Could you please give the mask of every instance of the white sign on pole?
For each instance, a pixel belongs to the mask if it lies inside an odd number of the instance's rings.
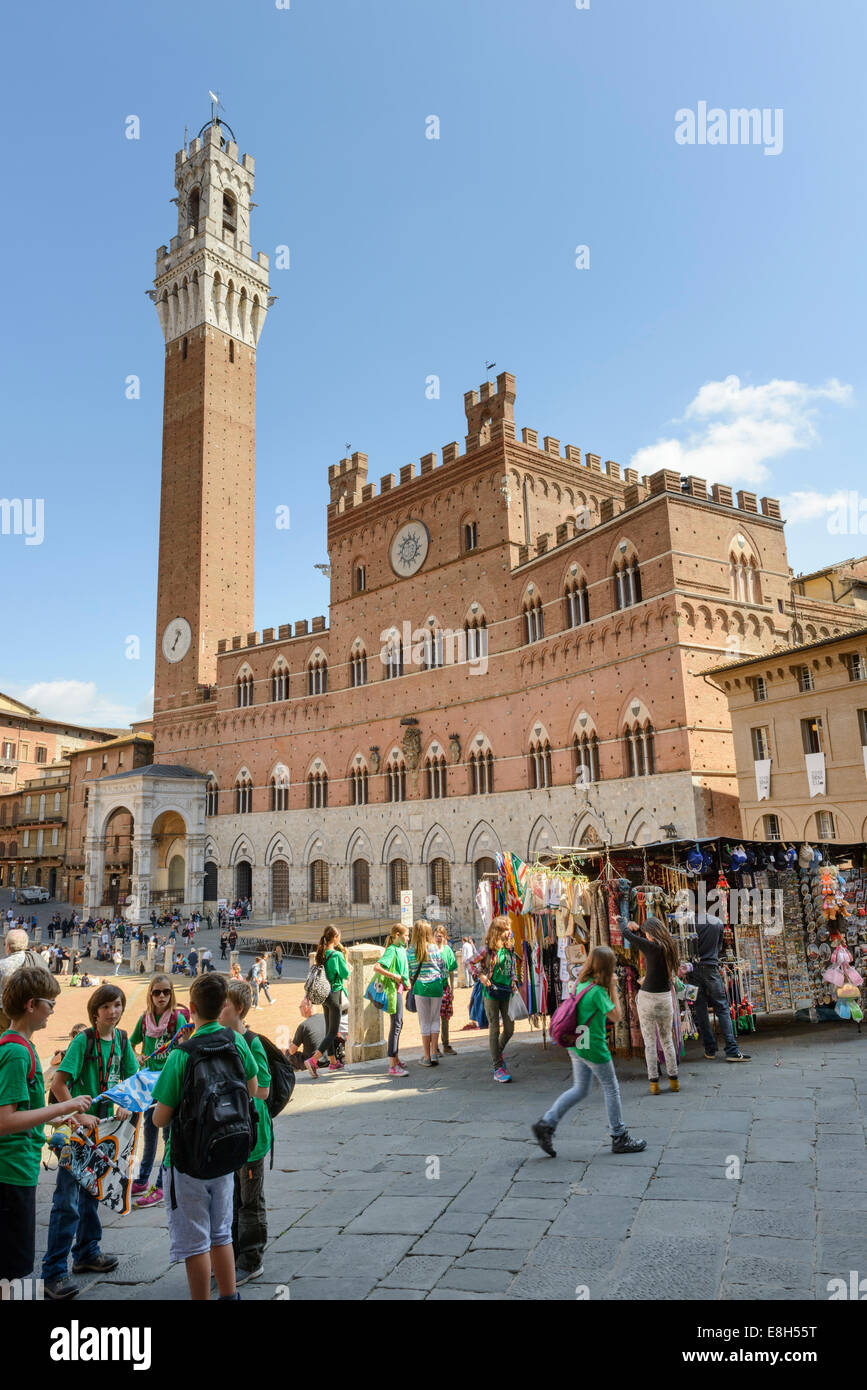
[[[412,890],[402,890],[400,894],[401,923],[404,927],[411,928],[413,924],[413,894]]]

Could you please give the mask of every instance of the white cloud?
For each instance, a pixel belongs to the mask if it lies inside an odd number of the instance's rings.
[[[827,517],[832,511],[845,510],[849,504],[849,493],[844,489],[827,494],[815,491],[796,491],[781,498],[780,503],[783,517],[789,524],[797,524]]]
[[[684,438],[664,438],[635,452],[630,463],[642,475],[669,468],[683,475],[695,474],[711,482],[761,484],[771,476],[767,463],[793,450],[811,448],[818,440],[815,418],[821,403],[848,404],[852,398],[852,387],[833,379],[818,388],[792,381],[774,380],[760,386],[744,386],[736,375],[731,375],[723,380],[705,383],[685,409],[683,419],[674,423],[693,422],[694,428]]]
[[[11,695],[50,718],[100,727],[124,728],[137,717],[133,707],[120,704],[99,693],[95,682],[58,679],[24,686],[6,682],[1,686]]]

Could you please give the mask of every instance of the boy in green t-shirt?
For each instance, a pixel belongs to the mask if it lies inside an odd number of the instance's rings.
[[[11,1022],[0,1038],[0,1279],[22,1279],[31,1276],[35,1259],[35,1229],[36,1195],[44,1137],[43,1126],[74,1117],[79,1121],[91,1104],[91,1096],[83,1095],[46,1107],[43,1074],[32,1041],[33,1034],[46,1027],[61,989],[57,980],[41,968],[24,966],[9,976],[3,990],[2,1005]]]
[[[234,1173],[211,1179],[196,1178],[175,1168],[173,1172],[174,1200],[169,1204],[168,1217],[171,1262],[185,1261],[191,1299],[208,1302],[210,1275],[213,1267],[221,1300],[238,1300],[231,1235],[234,1183]],[[170,1053],[153,1093],[155,1102],[154,1122],[158,1128],[168,1128],[181,1103],[188,1060],[187,1049],[197,1037],[221,1032],[220,1015],[228,997],[227,981],[224,976],[211,972],[194,979],[190,992],[189,1007],[196,1030],[189,1042]],[[234,1041],[240,1055],[249,1095],[255,1098],[259,1093],[256,1061],[240,1033],[234,1033]],[[171,1134],[163,1157],[166,1168],[173,1168]]]
[[[60,1101],[83,1095],[98,1097],[122,1080],[136,1073],[138,1065],[126,1035],[117,1027],[127,1004],[125,994],[119,986],[104,983],[86,1000],[90,1026],[73,1039],[55,1075],[53,1089]],[[68,1276],[68,1259],[71,1247],[73,1258],[73,1273],[110,1271],[118,1265],[118,1257],[100,1252],[102,1232],[97,1198],[79,1185],[68,1169],[58,1168],[49,1226],[47,1247],[42,1266],[45,1296],[55,1300],[70,1299],[78,1293],[78,1286]],[[100,1102],[94,1118],[111,1118],[114,1109],[109,1102]],[[119,1106],[115,1112],[118,1119],[129,1118],[129,1112]]]
[[[220,1022],[244,1038],[255,1060],[257,1088],[254,1098],[258,1121],[256,1141],[246,1163],[235,1173],[234,1188],[232,1238],[235,1253],[236,1283],[240,1285],[264,1274],[263,1258],[267,1235],[267,1217],[264,1190],[265,1159],[271,1148],[273,1127],[267,1101],[270,1093],[271,1075],[265,1050],[259,1036],[248,1029],[245,1021],[252,1004],[252,990],[245,981],[231,980],[228,985],[228,997],[220,1016]]]

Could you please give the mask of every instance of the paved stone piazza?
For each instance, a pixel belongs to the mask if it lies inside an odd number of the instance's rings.
[[[554,1161],[539,1150],[528,1128],[565,1084],[569,1067],[563,1052],[524,1035],[509,1048],[514,1084],[492,1084],[486,1043],[473,1037],[434,1071],[418,1067],[419,1048],[406,1049],[409,1077],[390,1081],[381,1061],[318,1080],[300,1077],[291,1104],[277,1121],[274,1166],[266,1180],[269,1232],[264,1278],[243,1287],[241,1299],[454,1300],[472,1299],[827,1300],[827,1280],[864,1268],[867,1198],[865,1187],[866,1036],[844,1024],[768,1027],[744,1041],[753,1061],[741,1065],[704,1061],[698,1043],[689,1043],[679,1094],[649,1095],[642,1060],[618,1061],[626,1124],[649,1143],[645,1153],[615,1158],[610,1153],[600,1090],[562,1122]],[[184,1267],[170,1265],[164,1207],[106,1219],[103,1248],[122,1257],[110,1278],[80,1278],[83,1301],[188,1299]],[[38,1260],[43,1250],[55,1176],[44,1172],[38,1194]]]

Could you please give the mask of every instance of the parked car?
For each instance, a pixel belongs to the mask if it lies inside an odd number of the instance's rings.
[[[29,886],[19,891],[18,900],[22,903],[42,903],[50,901],[51,895],[49,891],[45,888],[40,886]]]

